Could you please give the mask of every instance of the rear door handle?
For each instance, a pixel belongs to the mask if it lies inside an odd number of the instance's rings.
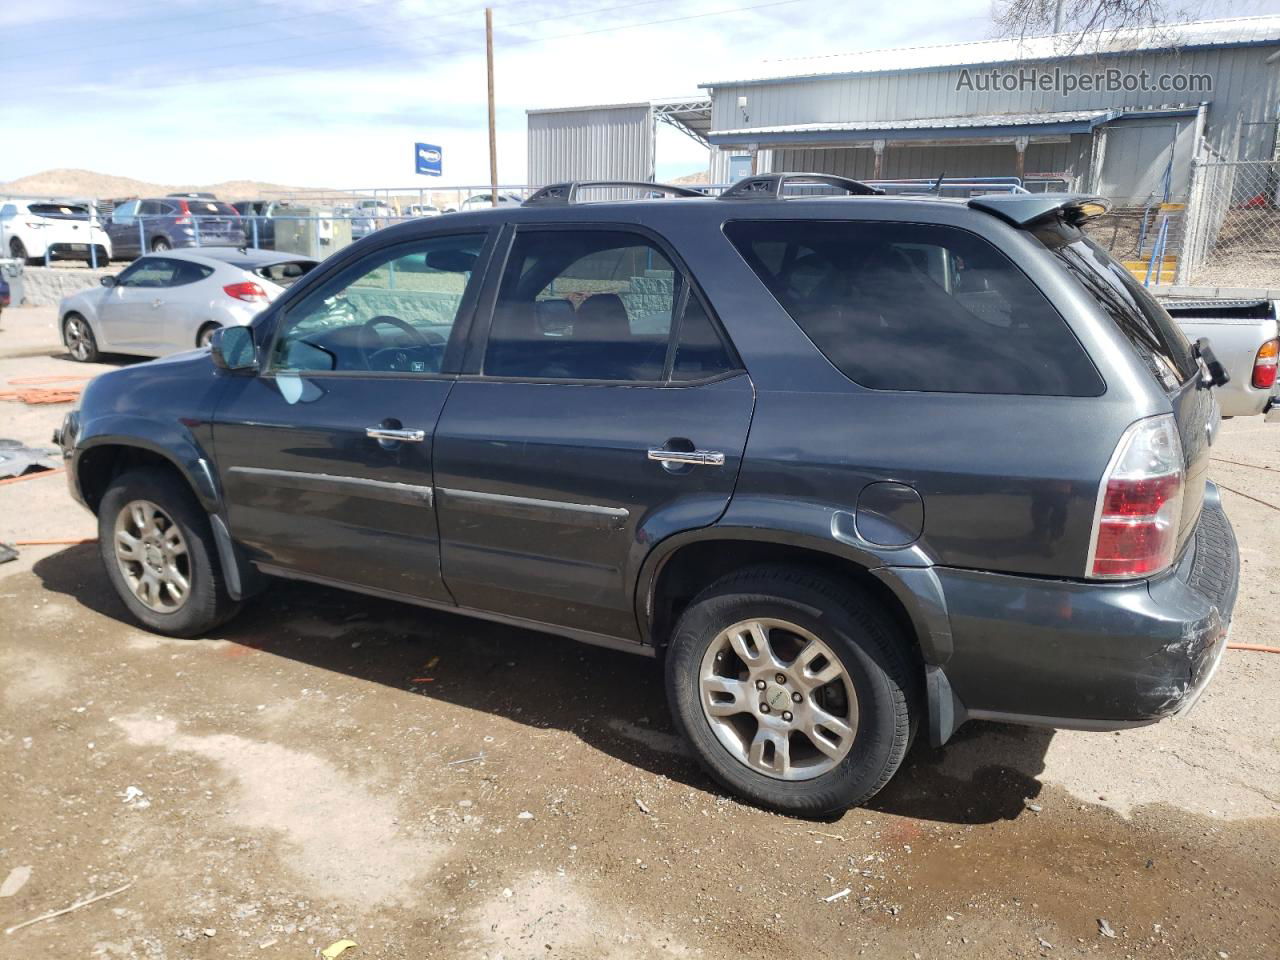
[[[704,450],[681,451],[658,448],[648,449],[648,459],[666,464],[701,465],[722,466],[725,462],[725,456],[723,452]]]
[[[420,429],[394,429],[374,426],[366,428],[366,436],[381,441],[414,442],[422,442],[425,438],[425,431]]]

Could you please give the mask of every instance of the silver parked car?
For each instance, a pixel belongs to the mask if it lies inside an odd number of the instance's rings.
[[[290,253],[221,247],[178,250],[140,257],[118,275],[102,277],[101,288],[91,288],[62,299],[58,310],[63,340],[73,358],[86,363],[95,360],[101,351],[151,356],[162,356],[207,345],[213,332],[221,327],[248,324],[261,309],[281,294],[288,285],[308,272],[317,261]]]

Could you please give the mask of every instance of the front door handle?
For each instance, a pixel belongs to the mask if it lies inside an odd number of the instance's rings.
[[[420,429],[394,429],[378,426],[366,427],[366,436],[375,439],[382,441],[407,442],[423,442],[425,438],[425,431]]]
[[[660,448],[648,449],[648,459],[666,464],[722,466],[725,462],[725,454],[718,451],[701,450],[683,451]]]
[[[162,305],[163,301],[159,299],[152,300],[151,306],[153,309],[160,308]]]

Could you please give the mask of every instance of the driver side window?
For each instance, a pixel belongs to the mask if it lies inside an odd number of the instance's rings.
[[[385,249],[348,267],[305,296],[284,315],[272,354],[271,367],[277,371],[394,373],[439,373],[444,352],[485,240],[484,233],[431,238]]]

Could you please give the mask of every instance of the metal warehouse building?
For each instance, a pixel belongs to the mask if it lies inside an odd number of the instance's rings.
[[[1085,190],[1109,196],[1120,206],[1185,200],[1190,187],[1192,160],[1267,161],[1274,159],[1280,98],[1280,16],[1207,21],[1115,33],[1101,42],[1081,44],[1078,36],[999,40],[781,61],[755,74],[703,84],[704,98],[558,111],[529,111],[529,167],[531,183],[585,178],[652,180],[654,124],[666,120],[709,147],[709,180],[719,184],[756,170],[818,171],[863,179],[1020,177],[1028,188]]]

